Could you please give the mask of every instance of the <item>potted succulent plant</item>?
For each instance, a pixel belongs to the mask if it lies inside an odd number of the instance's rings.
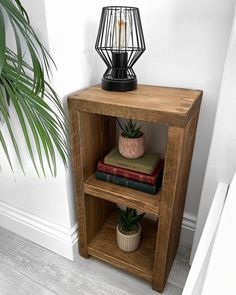
[[[138,248],[140,244],[141,232],[141,226],[139,223],[145,214],[145,213],[140,214],[139,215],[135,209],[127,207],[125,211],[119,208],[118,209],[118,215],[119,217],[117,226],[116,230],[117,234],[117,241],[118,247],[122,250],[126,252],[130,252],[134,251]]]
[[[120,154],[126,158],[133,159],[139,158],[140,157],[144,154],[145,150],[145,144],[144,135],[142,131],[141,130],[141,126],[137,127],[137,122],[130,119],[122,126],[118,119],[117,120],[117,121],[122,131],[122,132],[119,137],[119,146],[118,144]]]

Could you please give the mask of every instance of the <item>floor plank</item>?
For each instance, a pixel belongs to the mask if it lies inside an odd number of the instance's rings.
[[[191,251],[191,249],[187,247],[180,246],[178,250],[178,252],[174,261],[168,278],[168,282],[182,289],[183,289],[184,286],[190,269],[189,263],[189,259]]]
[[[40,285],[13,269],[3,263],[0,262],[0,294],[9,295],[30,295],[34,294],[43,295],[54,295],[56,294],[52,292],[47,289],[43,286]]]
[[[0,263],[3,263],[14,269],[33,281],[59,295],[111,295],[156,295],[159,293],[152,291],[149,283],[130,274],[122,271],[113,267],[94,258],[86,259],[77,257],[74,263],[25,239],[0,227]],[[170,275],[170,280],[167,284],[165,289],[162,295],[180,295],[187,276],[187,262],[183,255],[177,255],[174,265]],[[12,293],[6,293],[0,292],[1,295],[7,295]],[[30,295],[42,294],[30,292]]]

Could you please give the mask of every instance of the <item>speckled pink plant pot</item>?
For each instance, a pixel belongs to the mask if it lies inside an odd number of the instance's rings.
[[[119,137],[119,146],[118,144],[120,154],[126,158],[131,159],[135,159],[140,157],[144,154],[145,150],[145,146],[144,133],[141,137],[135,138],[127,138],[125,137],[121,134]]]

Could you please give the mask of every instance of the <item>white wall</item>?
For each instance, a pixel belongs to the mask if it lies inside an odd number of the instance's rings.
[[[128,1],[88,0],[83,2],[76,0],[59,1],[54,0],[46,1],[41,0],[36,1],[24,0],[22,2],[32,17],[31,21],[37,32],[49,46],[50,51],[57,64],[58,70],[54,76],[54,86],[60,96],[65,98],[71,92],[99,82],[106,67],[94,49],[95,41],[102,7],[108,5],[129,5],[139,7],[141,15],[147,50],[134,67],[140,83],[204,89],[204,96],[201,110],[187,197],[185,212],[186,220],[186,226],[193,230],[197,211],[214,118],[219,89],[227,47],[232,15],[234,0],[223,1],[215,0],[196,1],[192,0],[163,0],[157,1],[153,0],[145,1],[138,0]],[[61,164],[58,178],[38,179],[34,172],[25,152],[25,163],[29,172],[26,179],[18,170],[14,175],[4,165],[3,173],[0,178],[0,200],[6,204],[13,207],[40,218],[51,223],[51,227],[56,224],[62,232],[64,227],[72,236],[75,223],[74,202],[71,192],[72,185],[70,175],[65,173]],[[160,144],[155,141],[154,145],[158,148]],[[158,130],[153,128],[153,134]],[[45,6],[44,12],[43,1]],[[47,23],[45,27],[45,19]]]
[[[56,0],[45,1],[46,7],[50,47],[52,53],[58,65],[58,71],[54,77],[59,93],[64,96],[71,92],[99,82],[105,70],[105,66],[94,49],[95,41],[102,7],[108,5],[127,5],[139,7],[142,21],[147,50],[134,67],[140,83],[202,89],[204,93],[189,182],[185,211],[186,220],[192,231],[195,224],[205,169],[217,102],[222,76],[224,62],[228,46],[228,42],[235,0],[224,1],[216,0],[195,1],[191,0],[163,0],[159,1],[151,0],[147,3],[141,0],[125,1],[88,0],[82,4],[79,0],[67,0],[65,5],[58,6]],[[163,146],[159,143],[165,136],[165,131],[151,126],[152,132],[149,132],[149,140],[155,132],[159,134],[156,141],[152,142],[154,149],[163,151]]]
[[[223,182],[229,184],[231,181],[236,169],[236,158],[235,154],[236,148],[236,132],[235,134],[236,118],[235,114],[236,106],[236,91],[235,87],[236,75],[236,19],[234,16],[234,22],[232,28],[230,44],[224,68],[223,80],[222,81],[215,122],[207,166],[201,197],[197,226],[194,241],[194,246],[192,252],[192,258],[193,258],[202,230],[218,183]]]

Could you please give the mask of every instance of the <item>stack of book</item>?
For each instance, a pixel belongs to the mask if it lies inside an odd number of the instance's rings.
[[[97,166],[97,170],[95,174],[97,179],[105,181],[135,189],[152,194],[156,194],[158,190],[161,185],[164,165],[164,160],[160,159],[160,155],[155,153],[145,153],[141,158],[135,159],[128,159],[123,157],[119,152],[117,148],[114,148],[111,152],[106,155],[105,158],[99,161]]]

